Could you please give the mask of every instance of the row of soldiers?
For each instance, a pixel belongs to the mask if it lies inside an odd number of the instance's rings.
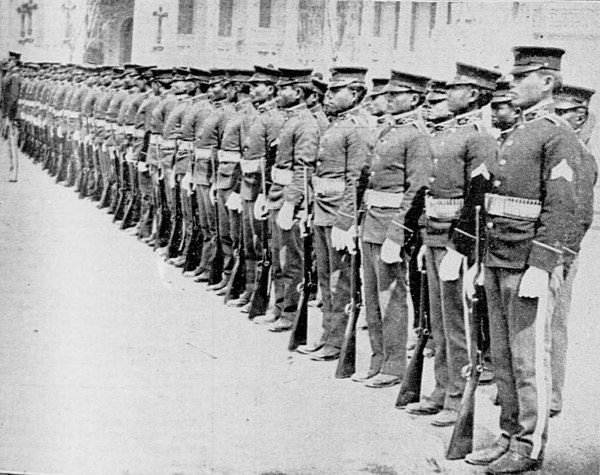
[[[455,78],[444,81],[397,70],[367,87],[367,67],[333,67],[329,83],[310,69],[255,66],[253,70],[237,69],[158,68],[131,64],[121,67],[9,62],[2,84],[20,76],[19,114],[10,117],[19,123],[21,147],[60,181],[109,208],[123,229],[129,229],[197,282],[201,282],[274,332],[293,330],[303,286],[318,281],[324,329],[318,345],[302,345],[295,349],[320,362],[339,358],[348,321],[346,308],[353,297],[353,257],[360,237],[364,305],[372,353],[367,372],[353,374],[351,379],[374,389],[400,384],[406,372],[410,298],[415,321],[419,320],[418,268],[426,268],[431,329],[435,346],[435,388],[432,394],[404,407],[412,415],[435,415],[431,424],[443,427],[456,423],[465,386],[462,369],[470,363],[471,338],[464,297],[473,295],[475,284],[486,287],[492,367],[497,384],[501,434],[492,446],[468,454],[467,463],[487,466],[487,473],[516,473],[541,467],[548,431],[548,418],[561,412],[566,358],[566,324],[579,247],[592,219],[596,162],[584,143],[589,137],[589,102],[594,90],[562,85],[560,66],[563,49],[540,47],[515,47],[511,82],[507,82],[497,71],[457,62]],[[312,231],[312,250],[305,246],[307,232]],[[485,124],[486,110],[492,110],[492,124]],[[271,288],[273,307],[268,308]]]

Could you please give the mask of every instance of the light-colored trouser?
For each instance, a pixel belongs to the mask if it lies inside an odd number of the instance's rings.
[[[576,258],[571,265],[559,291],[552,313],[551,331],[552,335],[551,358],[552,386],[552,396],[550,408],[557,411],[561,411],[563,405],[562,392],[564,387],[566,370],[568,338],[568,317],[570,310],[572,295],[573,284],[578,268],[578,258]]]

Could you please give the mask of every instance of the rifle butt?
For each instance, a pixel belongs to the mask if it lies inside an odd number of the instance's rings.
[[[420,398],[424,358],[424,352],[429,336],[421,333],[418,341],[411,359],[408,365],[405,377],[403,378],[396,401],[395,406],[398,409],[404,409],[408,404],[412,403],[419,402]]]
[[[208,283],[209,285],[213,285],[220,282],[222,278],[224,259],[222,247],[221,242],[217,242],[215,254],[212,262],[209,280]]]
[[[307,342],[307,331],[308,309],[308,295],[303,290],[293,324],[288,345],[288,351],[294,351],[301,345],[305,345]]]
[[[474,419],[476,390],[479,378],[479,373],[475,374],[468,381],[465,388],[458,416],[446,454],[446,459],[451,460],[461,459],[471,452],[473,447]]]
[[[340,354],[340,356],[336,370],[335,377],[339,379],[349,378],[353,374],[356,372],[356,343],[355,320],[354,322],[354,327],[352,332],[348,336],[348,332],[344,339]]]

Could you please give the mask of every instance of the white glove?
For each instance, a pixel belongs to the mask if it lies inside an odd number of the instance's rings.
[[[460,274],[460,271],[464,257],[464,256],[453,249],[447,247],[447,253],[443,258],[440,264],[439,271],[439,276],[442,281],[454,281],[458,279]]]
[[[284,203],[278,214],[277,219],[277,224],[282,230],[287,231],[291,229],[293,225],[294,215],[294,207],[293,203],[286,201]]]
[[[419,271],[423,270],[424,265],[425,261],[425,256],[427,248],[427,246],[426,245],[422,245],[419,250],[419,251],[417,255],[417,266]]]
[[[463,279],[464,286],[466,295],[471,300],[475,294],[475,286],[476,284],[480,286],[484,285],[484,272],[480,272],[478,277],[476,280],[477,271],[477,267],[474,265],[467,270]]]
[[[169,186],[172,189],[174,189],[176,184],[176,177],[175,173],[171,170],[166,172],[168,176],[167,178]]]
[[[148,170],[148,166],[146,162],[138,162],[138,171],[143,172],[144,172]]]
[[[216,189],[214,185],[212,185],[209,191],[209,198],[212,204],[215,205],[217,202],[217,194]]]
[[[332,229],[331,236],[332,246],[335,250],[340,251],[344,250],[346,247],[346,232],[334,226]]]
[[[350,254],[354,254],[356,251],[355,241],[354,239],[357,235],[358,231],[354,225],[350,227],[350,228],[345,234],[345,241],[346,247],[348,251]]]
[[[126,151],[125,157],[125,161],[129,163],[130,163],[134,161],[133,153],[133,149],[132,147],[128,147]]]
[[[235,192],[232,192],[229,197],[226,203],[226,207],[231,210],[233,211],[242,212],[242,202],[239,194]]]
[[[537,298],[541,297],[549,291],[549,281],[550,275],[548,272],[536,267],[530,266],[525,272],[521,280],[519,288],[519,297],[532,298]]]
[[[191,196],[191,173],[187,172],[182,179],[181,184],[182,189],[186,190],[187,194]]]
[[[263,194],[259,194],[255,202],[254,207],[254,216],[256,220],[263,220],[267,218],[268,214],[267,203],[266,196]]]
[[[400,255],[401,250],[401,246],[396,243],[390,239],[385,239],[381,249],[381,259],[384,263],[388,264],[392,264],[402,262],[402,259]]]

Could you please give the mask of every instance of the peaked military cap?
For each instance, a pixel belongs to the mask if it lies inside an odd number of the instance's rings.
[[[209,71],[197,68],[191,67],[189,69],[190,71],[191,79],[206,83],[208,83],[212,74]]]
[[[173,77],[173,72],[172,68],[157,68],[152,70],[153,76],[153,80],[161,82],[168,82],[172,81]]]
[[[431,79],[427,86],[427,100],[432,101],[439,101],[447,99],[447,82],[444,80],[435,79]]]
[[[254,65],[254,73],[249,82],[264,82],[276,84],[280,78],[281,74],[280,71],[270,66],[264,66]]]
[[[379,78],[373,78],[372,80],[373,86],[369,94],[370,97],[374,97],[385,93],[384,88],[388,83],[389,82],[389,78],[377,77]]]
[[[210,76],[209,85],[213,85],[217,84],[226,80],[229,74],[227,69],[219,68],[214,68],[210,70]]]
[[[187,67],[177,67],[173,68],[173,80],[175,81],[179,81],[184,80],[189,76],[190,72],[189,68]]]
[[[365,84],[365,78],[368,68],[364,67],[344,66],[330,68],[331,76],[331,81],[329,85],[330,89],[345,87],[354,84]]]
[[[455,78],[448,83],[448,87],[463,85],[472,85],[484,88],[493,91],[496,87],[496,81],[501,77],[501,73],[497,71],[484,68],[463,63],[457,62],[456,65],[456,73]]]
[[[245,69],[237,68],[231,70],[231,80],[237,82],[249,82],[249,81],[252,77],[254,73],[254,70],[250,69]]]
[[[563,85],[559,92],[555,97],[555,108],[563,110],[575,109],[583,107],[588,108],[591,97],[595,94],[595,90],[577,86],[569,85]]]
[[[311,84],[312,80],[312,68],[296,68],[280,67],[279,71],[281,75],[278,85],[280,87],[297,84]]]
[[[508,103],[512,101],[512,95],[510,91],[510,83],[504,78],[500,78],[496,83],[496,89],[493,93],[493,98],[492,96],[491,104],[495,104]]]
[[[319,93],[324,95],[326,92],[328,88],[328,84],[327,82],[323,80],[323,74],[319,72],[313,72],[311,82],[314,90]]]
[[[11,60],[20,61],[22,56],[21,53],[16,52],[12,51],[9,51],[8,56],[9,59]]]
[[[514,56],[514,64],[510,74],[517,75],[522,74],[542,69],[548,69],[560,71],[561,67],[561,58],[565,52],[562,48],[531,46],[517,46],[512,49]]]
[[[426,93],[428,84],[431,79],[427,77],[403,72],[395,70],[391,70],[391,77],[388,83],[384,88],[384,92],[411,92]]]

